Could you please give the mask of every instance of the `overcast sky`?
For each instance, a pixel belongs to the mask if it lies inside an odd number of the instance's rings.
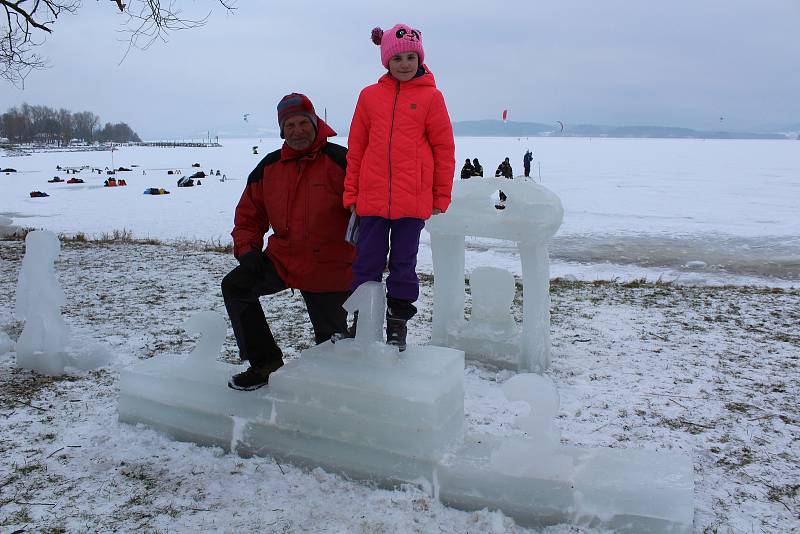
[[[507,108],[512,121],[679,126],[703,129],[756,129],[800,123],[800,0],[675,0],[660,2],[592,0],[478,2],[438,0],[393,2],[386,7],[375,1],[342,2],[240,0],[230,15],[213,0],[175,0],[190,17],[213,10],[204,27],[171,34],[167,43],[157,42],[146,51],[132,50],[121,64],[127,38],[118,30],[125,20],[110,1],[86,2],[77,15],[61,17],[39,52],[49,58],[52,68],[30,74],[23,90],[0,81],[0,112],[23,102],[96,112],[104,122],[125,121],[144,138],[198,137],[210,130],[212,136],[249,128],[275,129],[277,100],[290,91],[304,92],[313,100],[321,116],[324,107],[334,129],[347,130],[359,90],[383,74],[378,48],[369,41],[370,28],[404,22],[422,31],[427,64],[435,75],[454,121],[496,118]]]

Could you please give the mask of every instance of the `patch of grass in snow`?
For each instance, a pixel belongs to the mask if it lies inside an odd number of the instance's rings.
[[[219,239],[215,240],[201,241],[197,242],[199,249],[205,252],[212,252],[224,254],[233,254],[233,246],[231,242],[224,243]]]
[[[1,326],[0,329],[8,335],[11,340],[16,342],[19,338],[24,327],[24,322],[20,321],[13,320]]]
[[[786,484],[779,486],[773,486],[763,482],[770,488],[767,495],[770,500],[783,503],[783,499],[787,499],[793,501],[800,497],[800,484]]]
[[[12,526],[25,525],[33,522],[33,519],[30,515],[28,506],[27,506],[11,512],[7,517],[0,517],[0,526]],[[13,532],[25,532],[24,528],[19,529]]]
[[[123,476],[134,481],[140,482],[144,485],[145,489],[151,489],[156,486],[159,478],[156,473],[150,473],[150,465],[132,464],[127,464],[122,461],[119,473]]]
[[[38,229],[30,227],[20,227],[13,233],[5,234],[1,236],[2,240],[13,241],[24,241],[28,233]]]
[[[64,233],[57,234],[59,239],[63,245],[117,244],[140,245],[169,245],[179,248],[207,252],[226,254],[232,254],[233,248],[232,242],[223,242],[220,238],[205,240],[197,240],[179,239],[167,241],[149,237],[142,238],[134,237],[133,232],[124,228],[101,233],[97,236],[90,236],[82,232],[72,234]],[[13,233],[0,237],[0,240],[13,241],[24,241],[28,233],[38,229],[34,228],[22,228]]]
[[[24,476],[36,471],[46,470],[46,468],[43,464],[39,463],[29,463],[31,464],[26,464],[22,466],[15,466],[15,470],[19,473]]]
[[[53,406],[35,401],[41,391],[53,390],[54,384],[62,382],[75,382],[83,379],[77,376],[65,375],[52,377],[42,375],[38,373],[24,369],[13,367],[7,372],[0,375],[0,400],[3,405],[9,406],[26,407],[44,413]]]

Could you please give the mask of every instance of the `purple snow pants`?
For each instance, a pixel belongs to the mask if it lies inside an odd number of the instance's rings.
[[[381,281],[388,255],[389,274],[386,281],[387,297],[412,302],[417,301],[419,294],[419,280],[416,273],[417,256],[421,231],[424,226],[424,220],[415,218],[405,218],[390,220],[375,216],[360,217],[358,240],[356,245],[357,253],[352,269],[353,275],[352,290],[367,281]]]

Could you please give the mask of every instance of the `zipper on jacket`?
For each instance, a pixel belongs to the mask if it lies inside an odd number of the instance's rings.
[[[398,79],[393,107],[388,150],[388,174],[389,186],[388,219],[391,219],[392,184],[391,150],[393,132],[393,128],[396,110],[397,101],[399,96],[400,86],[400,82]]]

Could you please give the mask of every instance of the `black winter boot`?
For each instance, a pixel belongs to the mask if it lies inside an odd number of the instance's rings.
[[[387,313],[386,318],[386,328],[387,344],[391,346],[396,346],[401,353],[406,350],[407,324],[406,320],[392,316]]]
[[[269,375],[284,365],[281,360],[264,366],[255,366],[251,365],[248,369],[241,373],[236,374],[231,377],[228,382],[228,386],[232,389],[243,391],[251,391],[268,384]]]
[[[353,315],[353,320],[351,325],[347,328],[345,332],[341,333],[338,332],[333,334],[330,338],[331,342],[335,344],[338,340],[356,337],[358,317],[358,311],[355,311]]]

